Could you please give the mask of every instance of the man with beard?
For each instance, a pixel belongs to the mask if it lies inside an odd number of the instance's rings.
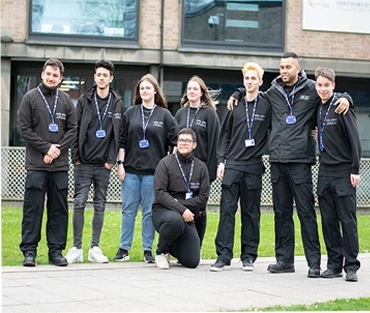
[[[66,245],[68,221],[68,207],[67,203],[69,162],[68,157],[68,149],[76,134],[76,115],[74,106],[69,96],[58,88],[63,78],[64,66],[58,59],[49,59],[44,64],[41,75],[42,81],[37,87],[27,92],[22,100],[19,112],[19,120],[21,135],[26,141],[26,160],[25,165],[27,172],[23,210],[22,233],[22,240],[20,248],[24,255],[23,266],[36,266],[37,247],[40,240],[45,197],[47,193],[47,215],[48,219],[46,228],[49,262],[57,266],[64,266],[68,264],[62,253]]]

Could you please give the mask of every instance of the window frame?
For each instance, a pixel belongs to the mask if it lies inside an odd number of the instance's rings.
[[[253,51],[279,53],[284,52],[285,42],[286,15],[286,1],[282,0],[282,19],[281,40],[281,44],[267,44],[244,42],[241,43],[229,41],[231,42],[211,40],[207,41],[203,40],[185,39],[185,10],[186,0],[183,0],[181,10],[181,40],[180,40],[182,48],[209,49],[216,50],[222,50],[245,51],[246,47],[249,51]]]
[[[140,0],[136,0],[136,22],[135,33],[134,37],[122,37],[106,36],[102,36],[71,34],[53,34],[37,32],[32,32],[33,10],[33,6],[34,0],[30,0],[28,10],[28,41],[41,42],[61,43],[66,41],[67,37],[69,44],[83,45],[87,44],[106,45],[124,45],[137,46],[139,38],[140,12]]]

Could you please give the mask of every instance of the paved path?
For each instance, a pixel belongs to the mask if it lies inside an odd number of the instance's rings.
[[[99,264],[72,264],[65,268],[61,268],[50,265],[41,265],[34,268],[27,268],[20,266],[2,268],[2,313],[17,312],[128,312],[161,312],[170,311],[185,312],[231,310],[239,310],[280,305],[309,304],[342,298],[370,297],[370,254],[361,254],[359,258],[362,266],[358,273],[359,279],[357,283],[346,282],[344,278],[328,279],[310,279],[306,278],[307,268],[304,257],[297,257],[295,262],[296,272],[291,274],[271,274],[266,271],[268,264],[274,262],[274,258],[257,258],[254,272],[242,272],[238,259],[233,259],[231,270],[217,273],[210,272],[209,267],[215,260],[203,260],[197,269],[187,269],[177,265],[175,260],[171,260],[171,270],[158,270],[155,265],[138,262]],[[327,264],[323,255],[323,268]]]

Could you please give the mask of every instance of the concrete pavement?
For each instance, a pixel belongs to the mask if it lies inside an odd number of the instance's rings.
[[[171,260],[170,270],[158,270],[155,265],[138,262],[99,264],[71,264],[64,268],[47,265],[42,265],[30,268],[20,266],[10,267],[2,267],[2,313],[21,312],[163,312],[196,312],[252,309],[280,305],[309,304],[343,298],[370,297],[370,254],[359,254],[361,268],[358,272],[359,282],[346,282],[344,278],[326,279],[310,279],[306,277],[307,267],[304,257],[296,257],[295,262],[296,273],[287,274],[271,274],[266,270],[269,263],[274,263],[276,258],[257,258],[254,272],[243,272],[238,258],[233,260],[231,270],[215,273],[208,270],[214,260],[203,260],[197,269],[188,269],[176,264],[176,260]],[[322,256],[322,268],[326,270],[326,256]]]

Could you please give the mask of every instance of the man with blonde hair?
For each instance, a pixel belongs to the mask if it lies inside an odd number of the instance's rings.
[[[242,227],[241,232],[241,255],[242,269],[246,271],[253,271],[258,252],[258,248],[260,237],[260,211],[262,180],[262,175],[264,171],[262,156],[266,145],[271,117],[271,107],[269,102],[259,94],[259,88],[262,84],[263,70],[257,63],[246,63],[242,70],[244,86],[246,91],[241,98],[238,105],[232,111],[228,111],[222,123],[217,152],[218,162],[217,177],[222,180],[222,191],[220,207],[220,219],[215,244],[218,257],[216,262],[211,266],[210,270],[216,272],[229,268],[233,257],[233,253],[235,222],[235,216],[240,198],[240,206]]]

